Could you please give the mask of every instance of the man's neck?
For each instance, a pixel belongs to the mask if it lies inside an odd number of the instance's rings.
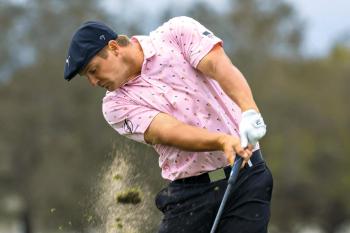
[[[134,50],[135,54],[135,58],[137,59],[137,63],[140,63],[141,64],[141,66],[140,64],[141,68],[144,60],[144,53],[142,48],[139,42],[136,40],[131,39],[131,44]]]
[[[138,77],[141,73],[142,68],[144,60],[144,55],[143,50],[140,44],[137,40],[132,40],[131,38],[130,42],[131,47],[131,51],[134,55],[135,63],[135,74],[128,79],[128,81],[132,80]]]

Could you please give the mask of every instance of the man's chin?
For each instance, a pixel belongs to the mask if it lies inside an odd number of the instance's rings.
[[[116,88],[112,86],[109,86],[105,88],[106,90],[111,92],[116,90],[118,88]]]

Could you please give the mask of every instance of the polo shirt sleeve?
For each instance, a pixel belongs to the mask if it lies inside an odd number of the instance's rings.
[[[215,45],[219,43],[223,46],[223,41],[217,37],[209,30],[197,21],[191,18],[184,16],[176,17],[168,21],[168,29],[170,32],[168,35],[172,38],[168,38],[175,42],[178,46],[185,59],[194,67],[196,68],[198,64],[203,57],[210,52],[210,51]]]
[[[146,143],[144,139],[144,133],[147,129],[151,122],[154,118],[159,112],[159,111],[134,103],[130,100],[111,95],[111,96],[106,95],[103,99],[102,109],[104,117],[108,124],[120,134],[127,137],[131,139],[142,143]]]

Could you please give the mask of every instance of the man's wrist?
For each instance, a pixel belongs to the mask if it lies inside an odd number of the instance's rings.
[[[260,116],[260,112],[255,109],[249,108],[251,109],[248,109],[244,111],[242,111],[242,117],[244,117],[252,115],[259,114]]]
[[[256,107],[249,107],[247,108],[241,108],[241,112],[243,113],[248,112],[255,112],[260,113],[259,109]]]
[[[225,133],[221,133],[219,134],[218,135],[217,141],[218,145],[218,149],[220,150],[224,150],[224,146],[227,139],[226,139],[228,135],[224,134]]]

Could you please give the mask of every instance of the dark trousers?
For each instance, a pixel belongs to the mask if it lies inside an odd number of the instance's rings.
[[[213,223],[225,191],[227,186],[227,178],[211,183],[181,184],[172,182],[164,189],[159,192],[156,197],[156,205],[164,214],[158,233],[209,233]],[[270,217],[270,204],[273,185],[273,179],[270,171],[264,161],[251,167],[246,167],[240,171],[238,178],[231,194],[226,204],[224,212],[216,232],[219,233],[266,233],[268,224]]]

